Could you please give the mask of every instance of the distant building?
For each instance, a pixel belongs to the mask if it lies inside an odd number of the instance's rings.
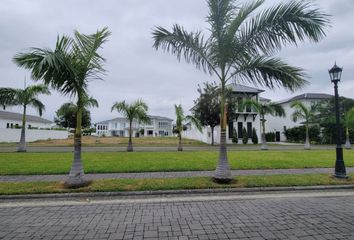
[[[275,102],[281,105],[284,109],[287,116],[283,118],[270,116],[266,116],[266,132],[275,132],[276,136],[276,141],[286,141],[286,138],[283,132],[285,129],[300,126],[302,121],[301,120],[296,122],[292,121],[292,115],[294,111],[291,107],[292,102],[297,101],[302,102],[305,106],[310,107],[310,106],[323,101],[328,100],[333,97],[332,95],[323,93],[306,93],[299,95],[281,101]]]
[[[172,124],[173,120],[169,118],[165,117],[149,115],[150,120],[151,119],[150,123],[146,124],[138,123],[137,121],[133,121],[132,126],[132,136],[136,136],[142,129],[145,136],[172,136]],[[125,118],[119,117],[113,119],[100,122],[96,123],[96,136],[110,136],[129,137],[129,121]]]
[[[68,133],[66,130],[62,131],[54,130],[50,129],[55,125],[52,121],[36,116],[30,115],[26,115],[26,141],[29,142],[38,140],[55,139],[65,139],[68,137]],[[0,111],[0,142],[18,142],[20,138],[21,129],[22,125],[22,114],[13,112],[5,111]]]

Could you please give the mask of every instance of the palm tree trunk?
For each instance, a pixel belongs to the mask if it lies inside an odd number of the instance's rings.
[[[128,143],[127,152],[133,152],[132,137],[132,120],[130,120],[129,131],[129,139]]]
[[[311,149],[309,137],[309,127],[307,123],[306,126],[306,137],[304,147],[305,150],[309,150]]]
[[[179,141],[177,150],[179,151],[183,151],[182,140],[182,135],[180,132],[178,135]]]
[[[265,129],[265,122],[264,115],[262,121],[261,119],[262,123],[262,127],[261,142],[261,150],[268,150],[267,143],[266,144]]]
[[[219,156],[218,165],[215,171],[215,175],[214,177],[217,182],[229,182],[232,180],[231,175],[230,169],[227,156],[226,135],[227,110],[227,105],[225,102],[225,81],[220,81],[222,82],[221,91],[221,108],[220,129],[220,141]]]
[[[211,136],[212,138],[211,145],[214,145],[214,127],[211,127]]]
[[[81,99],[79,97],[78,104],[78,108],[76,116],[76,127],[74,137],[74,156],[68,180],[66,182],[66,186],[71,188],[75,188],[83,186],[86,183],[84,179],[84,171],[81,156],[81,132],[82,118],[82,114],[83,108],[81,103]]]
[[[351,145],[349,135],[349,129],[350,128],[346,127],[346,139],[345,148],[347,149],[351,149]]]
[[[22,123],[21,132],[20,141],[18,146],[18,150],[16,151],[21,152],[26,152],[26,141],[25,137],[26,121],[26,106],[25,104],[23,110]]]

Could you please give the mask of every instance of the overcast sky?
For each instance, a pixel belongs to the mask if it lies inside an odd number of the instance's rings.
[[[174,118],[174,112],[173,105],[181,103],[185,109],[189,109],[197,97],[198,84],[208,81],[216,81],[216,77],[207,75],[199,71],[192,65],[177,61],[175,57],[167,53],[159,52],[152,48],[153,41],[151,35],[154,26],[159,25],[169,28],[175,23],[182,24],[187,30],[202,30],[207,32],[207,26],[204,20],[208,12],[205,0],[105,0],[101,1],[85,0],[63,0],[59,1],[49,0],[2,0],[0,7],[0,87],[23,87],[25,75],[30,85],[30,75],[28,71],[18,68],[11,60],[16,53],[30,47],[46,47],[53,48],[58,34],[65,34],[70,35],[76,29],[83,33],[92,33],[106,25],[113,34],[101,52],[107,61],[105,67],[108,71],[103,81],[94,81],[90,83],[90,94],[99,101],[100,108],[91,110],[93,122],[115,118],[118,114],[109,112],[113,102],[123,100],[132,101],[139,98],[145,99],[149,106],[149,113]],[[354,23],[354,0],[318,0],[313,2],[331,16],[332,27],[328,29],[326,39],[317,44],[306,42],[296,47],[288,47],[279,54],[290,63],[306,69],[311,84],[301,91],[290,93],[280,89],[268,90],[261,95],[276,101],[306,92],[320,92],[332,94],[333,90],[327,71],[331,68],[336,60],[338,65],[344,67],[342,79],[339,90],[341,95],[354,98],[354,48],[354,34],[352,30]],[[51,96],[41,98],[46,104],[45,118],[52,120],[58,107],[69,99],[53,91]],[[266,4],[271,4],[280,0],[268,0]]]

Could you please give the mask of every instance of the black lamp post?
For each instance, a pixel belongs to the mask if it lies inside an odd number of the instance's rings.
[[[343,155],[343,151],[341,143],[341,131],[340,120],[338,92],[338,82],[340,81],[343,69],[338,67],[335,62],[335,65],[329,70],[329,74],[332,82],[334,83],[335,98],[335,102],[336,124],[337,136],[336,143],[337,141],[336,150],[336,155],[335,172],[334,176],[337,178],[347,178],[345,165],[344,162]]]

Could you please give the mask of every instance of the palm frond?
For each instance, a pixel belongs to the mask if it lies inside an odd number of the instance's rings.
[[[235,69],[235,72],[231,74],[229,78],[239,79],[239,80],[261,85],[262,86],[272,89],[276,87],[282,87],[288,90],[293,91],[299,89],[309,82],[304,79],[306,76],[301,68],[294,67],[279,59],[275,57],[255,56],[251,57],[247,56],[246,58],[238,60],[238,65]]]
[[[274,116],[283,117],[287,116],[286,115],[284,108],[283,109],[282,105],[275,103],[271,103],[267,104],[271,110],[271,113],[268,113]]]
[[[184,117],[184,121],[188,122],[195,126],[198,130],[200,132],[202,132],[202,125],[198,119],[191,115],[188,115]]]
[[[292,115],[293,121],[296,122],[299,118],[308,121],[309,119],[309,114],[310,110],[301,102],[299,101],[295,101],[291,103],[290,107],[295,109],[294,113]]]
[[[45,109],[45,105],[39,100],[35,98],[31,99],[28,103],[28,105],[34,107],[38,112],[41,117],[42,115],[42,114]]]
[[[210,60],[208,54],[208,41],[204,41],[203,37],[202,37],[200,32],[193,32],[189,33],[182,27],[178,25],[174,25],[172,28],[172,31],[168,31],[168,30],[162,27],[156,27],[152,34],[153,34],[154,43],[153,46],[156,50],[161,49],[172,54],[176,56],[179,61],[183,57],[187,63],[191,63],[195,65],[198,69],[201,69],[206,72],[218,74],[216,70]]]
[[[297,41],[303,41],[307,38],[314,42],[317,42],[325,37],[325,30],[329,25],[329,16],[312,5],[310,1],[290,1],[286,3],[280,3],[261,12],[252,18],[241,27],[238,39],[241,44],[251,52],[256,53],[260,50],[267,54],[271,53],[275,50],[279,50],[287,44],[292,44],[297,45]]]
[[[5,110],[6,106],[12,106],[17,105],[19,104],[18,99],[18,95],[24,90],[19,89],[7,88],[0,88],[0,104]]]

